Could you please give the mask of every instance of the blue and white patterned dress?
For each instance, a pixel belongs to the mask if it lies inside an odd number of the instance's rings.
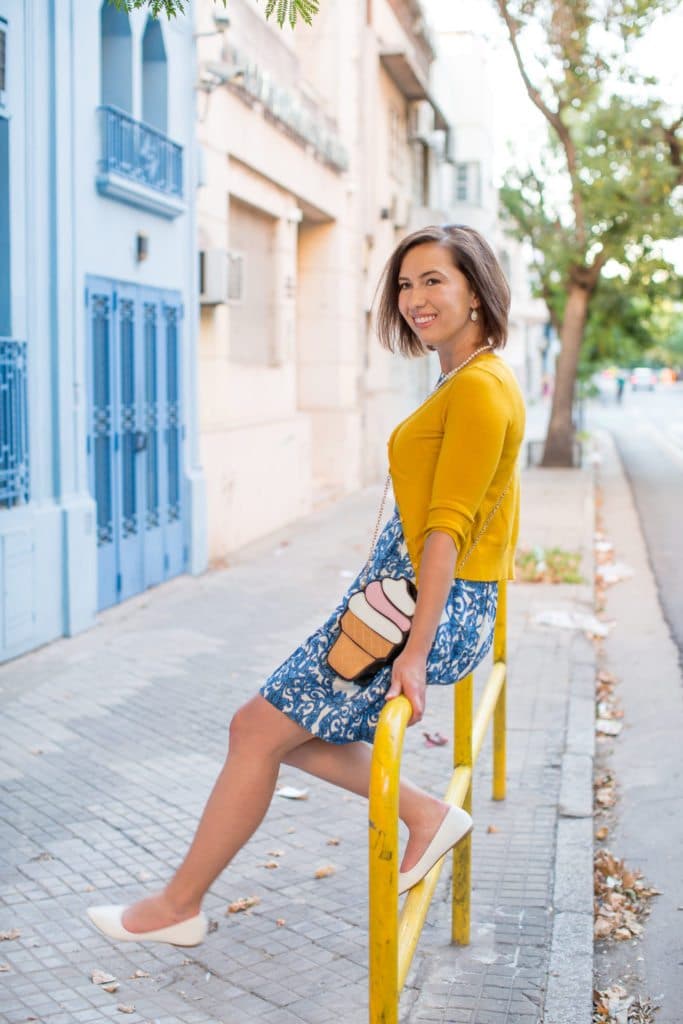
[[[339,621],[350,596],[371,579],[408,577],[414,581],[414,574],[407,550],[397,510],[381,533],[369,563],[352,583],[342,601],[325,623],[311,636],[266,680],[260,692],[269,702],[312,734],[328,742],[340,744],[363,740],[371,743],[391,680],[391,665],[383,666],[375,675],[359,684],[340,679],[326,663],[327,654],[339,631]],[[454,579],[427,663],[427,684],[451,684],[471,673],[491,648],[496,611],[498,587],[496,582]]]

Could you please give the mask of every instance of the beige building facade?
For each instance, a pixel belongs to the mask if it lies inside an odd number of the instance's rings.
[[[207,0],[198,6],[198,137],[202,169],[198,200],[200,264],[200,407],[202,460],[207,482],[210,559],[216,563],[238,548],[308,513],[313,507],[379,478],[386,468],[386,440],[393,425],[425,391],[430,370],[426,360],[405,362],[378,349],[372,321],[372,300],[381,270],[395,242],[412,228],[443,219],[438,203],[439,166],[448,157],[447,123],[429,91],[429,71],[434,53],[418,0],[354,0],[323,4],[311,27],[299,24],[294,32],[267,21],[257,0],[232,0],[226,12]]]

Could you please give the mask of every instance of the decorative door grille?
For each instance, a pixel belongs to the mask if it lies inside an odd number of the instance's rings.
[[[91,418],[88,446],[92,493],[97,503],[100,608],[104,608],[184,570],[182,478],[182,444],[184,436],[180,395],[180,327],[183,307],[173,293],[91,278],[86,293],[89,329]]]
[[[0,507],[9,508],[29,501],[30,486],[28,436],[27,369],[27,351],[25,342],[12,339],[0,339]]]

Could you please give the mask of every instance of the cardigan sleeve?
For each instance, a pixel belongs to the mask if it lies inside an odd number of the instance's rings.
[[[435,530],[452,536],[459,555],[463,555],[468,544],[474,519],[492,481],[499,463],[509,423],[509,410],[501,382],[488,372],[466,373],[452,383],[445,414],[444,433],[435,471],[424,537]]]

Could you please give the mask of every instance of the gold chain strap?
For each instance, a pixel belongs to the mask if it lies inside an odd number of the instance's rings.
[[[513,477],[511,477],[502,493],[481,528],[464,557],[459,563],[456,563],[456,569],[461,570],[475,549],[479,541],[488,528],[494,516],[500,507],[511,485],[514,475],[513,471]]]

